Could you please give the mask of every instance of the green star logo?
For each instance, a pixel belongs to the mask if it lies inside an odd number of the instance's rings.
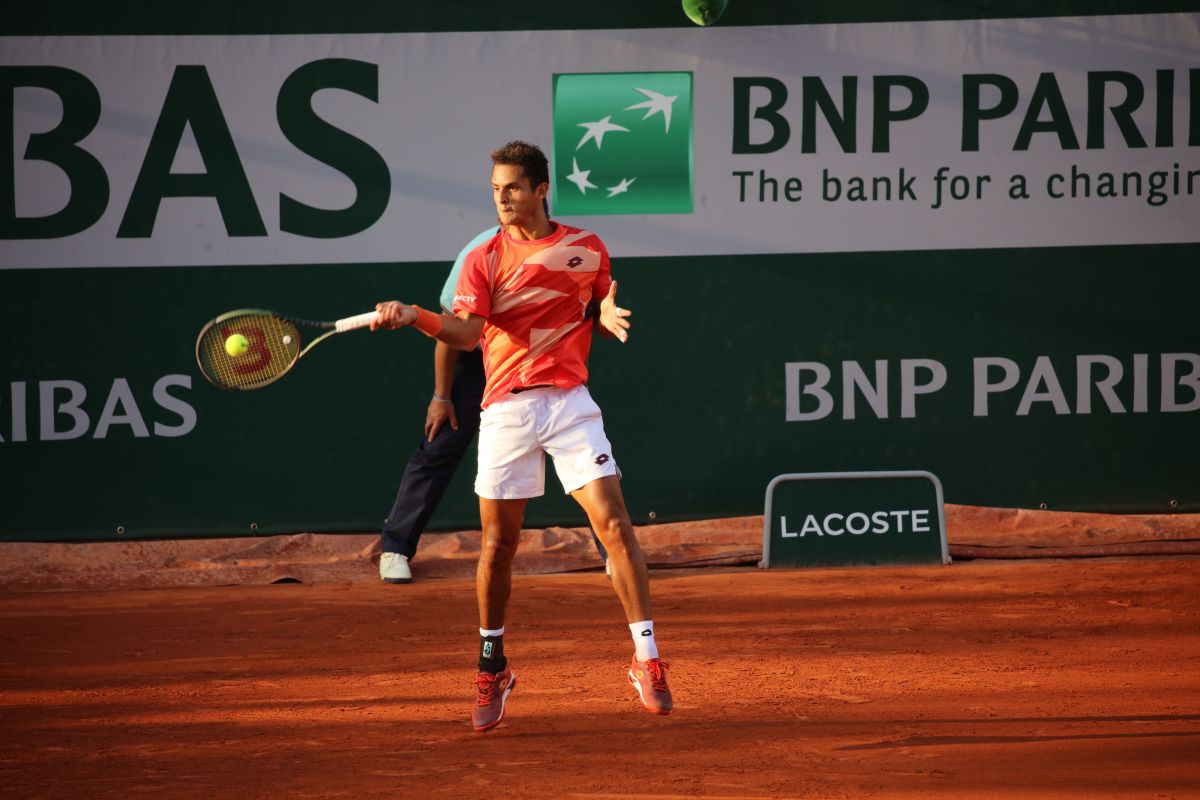
[[[555,74],[553,85],[553,155],[552,200],[555,214],[572,215],[690,213],[693,209],[692,73],[688,72],[642,72],[634,73],[583,73]]]

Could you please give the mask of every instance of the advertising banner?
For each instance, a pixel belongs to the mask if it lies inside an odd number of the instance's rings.
[[[941,486],[936,476],[924,471],[878,471],[866,472],[786,474],[777,476],[768,484],[764,505],[764,531],[762,568],[934,563],[950,564]]]
[[[365,33],[56,35],[0,36],[0,209],[0,290],[5,313],[0,401],[1,538],[89,538],[377,529],[408,455],[417,443],[432,382],[432,344],[413,332],[339,335],[275,386],[234,396],[203,383],[191,352],[200,326],[227,309],[257,306],[308,319],[338,319],[392,298],[433,306],[457,250],[492,221],[489,151],[514,138],[539,143],[551,158],[551,216],[597,232],[610,250],[623,304],[634,310],[632,341],[595,346],[590,370],[636,522],[759,513],[765,484],[779,473],[925,468],[942,478],[948,503],[1126,511],[1200,510],[1200,469],[1190,450],[1200,438],[1200,272],[1200,13],[729,26]],[[434,522],[438,528],[478,524],[466,465]],[[582,515],[555,490],[530,506],[529,523],[582,523]]]

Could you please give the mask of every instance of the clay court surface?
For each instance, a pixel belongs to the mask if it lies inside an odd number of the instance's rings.
[[[962,562],[950,566],[766,572],[749,567],[655,570],[656,628],[671,670],[677,712],[666,719],[642,712],[623,676],[632,645],[611,589],[600,571],[517,577],[506,645],[519,680],[503,724],[478,735],[468,725],[476,644],[474,583],[467,579],[428,579],[404,587],[365,582],[82,592],[6,593],[0,608],[0,797],[370,798],[375,797],[804,798],[1173,798],[1200,797],[1200,561],[1193,557]]]

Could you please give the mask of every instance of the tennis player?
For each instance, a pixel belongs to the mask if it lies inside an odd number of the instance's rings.
[[[476,585],[480,616],[479,674],[472,720],[475,731],[488,731],[500,722],[517,679],[504,652],[505,613],[511,590],[511,568],[528,499],[544,494],[546,452],[550,455],[562,487],[580,504],[608,553],[614,587],[624,609],[636,650],[627,676],[648,712],[667,715],[673,710],[666,665],[659,658],[649,606],[649,583],[644,557],[633,531],[620,486],[620,472],[605,433],[601,413],[586,388],[593,316],[597,316],[602,333],[627,342],[631,312],[617,306],[607,250],[596,234],[549,220],[542,205],[549,188],[548,162],[539,147],[515,140],[492,153],[492,193],[502,230],[467,256],[457,288],[452,317],[396,301],[380,302],[378,327],[393,329],[409,325],[456,348],[471,349],[482,339],[486,377],[479,438],[479,465],[475,488],[479,496],[483,538]]]

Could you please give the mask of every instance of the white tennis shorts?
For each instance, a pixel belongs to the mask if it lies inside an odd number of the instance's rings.
[[[545,453],[550,455],[565,492],[569,493],[598,478],[621,474],[612,455],[612,449],[604,431],[601,411],[584,385],[567,390],[554,387],[533,389],[506,395],[484,409],[481,416],[478,449],[479,461],[475,489],[478,496],[489,499],[522,499],[542,496],[545,490]]]

